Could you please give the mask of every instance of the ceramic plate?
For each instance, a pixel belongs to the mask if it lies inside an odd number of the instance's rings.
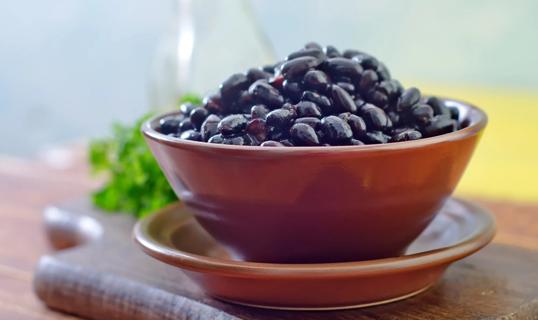
[[[467,201],[450,198],[430,225],[412,244],[403,256],[382,259],[352,262],[304,264],[281,264],[246,262],[232,259],[224,248],[215,242],[200,226],[181,204],[171,206],[138,222],[134,231],[134,237],[146,253],[159,260],[182,269],[209,295],[222,300],[245,305],[278,309],[319,310],[354,308],[382,304],[407,298],[422,292],[434,284],[450,264],[475,252],[491,241],[495,232],[495,224],[491,215],[485,210]]]

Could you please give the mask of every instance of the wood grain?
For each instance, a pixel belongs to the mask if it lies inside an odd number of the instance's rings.
[[[45,238],[42,222],[42,209],[49,204],[75,197],[83,196],[98,184],[91,180],[84,160],[85,155],[75,150],[70,164],[61,169],[56,169],[52,166],[37,160],[28,160],[0,157],[0,226],[0,298],[0,319],[77,319],[48,309],[33,295],[31,281],[33,272],[40,256],[52,252]],[[522,265],[530,268],[537,265],[531,250],[538,250],[538,204],[524,204],[502,203],[480,198],[480,203],[493,211],[497,219],[499,228],[494,242],[501,245],[489,247],[485,250],[497,250],[498,260],[488,260],[482,256],[486,251],[463,262],[476,258],[482,263],[491,264],[490,268],[496,275],[495,265],[508,259],[522,259],[523,263],[514,262],[503,267],[501,271]],[[506,319],[516,319],[523,313],[535,315],[538,303],[535,299],[528,298],[508,302],[518,306],[507,312],[515,312]],[[457,269],[451,268],[437,291],[457,283],[459,275]],[[533,293],[523,283],[520,289],[507,290],[508,293],[525,294]],[[490,285],[479,293],[486,296],[496,294]],[[364,310],[364,319],[375,319],[372,309]],[[453,297],[449,295],[437,302],[447,305]],[[513,251],[511,247],[504,245],[517,246],[525,249]],[[538,282],[529,277],[526,282],[534,283]],[[392,307],[381,307],[388,310]],[[414,306],[420,310],[422,306]]]
[[[105,215],[91,207],[85,198],[80,201],[65,203],[52,210],[56,215],[64,217],[49,225],[53,229],[69,230],[77,229],[90,235],[77,239],[90,239],[83,246],[43,258],[38,266],[35,283],[37,293],[49,306],[93,319],[226,319],[266,320],[287,319],[390,319],[479,319],[496,318],[515,314],[519,317],[532,317],[538,310],[538,282],[528,279],[538,279],[538,252],[506,245],[492,245],[479,253],[455,264],[437,285],[426,292],[411,299],[382,306],[363,309],[328,312],[299,312],[273,311],[242,307],[214,300],[206,296],[178,269],[159,262],[143,254],[131,240],[131,231],[134,220],[122,215]],[[90,217],[98,222],[95,227],[81,228],[76,226],[91,226],[91,223],[77,224],[79,217]],[[68,241],[60,241],[62,246],[67,242],[78,243],[75,237],[68,237]]]

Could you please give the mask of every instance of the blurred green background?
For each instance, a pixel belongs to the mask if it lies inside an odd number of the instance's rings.
[[[35,156],[52,146],[81,141],[106,134],[113,121],[131,122],[151,107],[155,83],[167,82],[166,71],[171,69],[162,53],[169,31],[189,19],[194,20],[192,66],[185,89],[206,93],[231,73],[270,60],[271,56],[282,57],[312,40],[342,48],[356,48],[373,54],[386,63],[394,76],[406,86],[418,86],[425,92],[466,100],[484,108],[490,117],[490,124],[457,192],[467,195],[538,202],[538,124],[538,18],[538,2],[527,0],[432,1],[418,0],[405,1],[301,0],[243,1],[171,0],[151,1],[133,0],[103,1],[62,0],[50,1],[23,0],[0,3],[0,115],[3,122],[0,132],[0,154]],[[191,7],[190,15],[180,12],[186,5]]]

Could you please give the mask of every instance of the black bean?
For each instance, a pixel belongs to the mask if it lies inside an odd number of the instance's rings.
[[[391,79],[391,76],[389,71],[387,67],[381,62],[379,62],[379,65],[378,65],[376,70],[379,78],[382,81]]]
[[[249,87],[248,91],[255,99],[259,103],[264,104],[269,107],[272,108],[281,106],[284,102],[284,99],[277,89],[273,87],[264,80],[258,80]]]
[[[237,104],[242,107],[248,107],[252,106],[255,102],[255,98],[247,91],[242,91],[237,101]]]
[[[358,62],[365,70],[367,69],[376,70],[379,64],[378,60],[374,57],[370,55],[363,53],[362,54],[356,55],[352,57],[352,59]]]
[[[449,118],[442,116],[435,116],[430,124],[424,128],[423,133],[426,137],[429,137],[447,133],[457,130],[457,122]]]
[[[251,113],[251,117],[254,118],[258,118],[265,119],[266,116],[269,111],[269,110],[265,105],[261,104],[257,104],[257,105],[252,106],[250,111]]]
[[[287,138],[289,133],[289,128],[285,128],[273,127],[269,126],[268,132],[268,136],[267,138],[268,140],[272,140],[279,141]]]
[[[411,88],[406,89],[402,94],[398,103],[397,107],[398,111],[405,111],[409,110],[412,106],[416,104],[420,101],[421,95],[420,91],[416,88],[415,87],[411,87]]]
[[[353,113],[357,111],[357,107],[354,102],[352,98],[347,91],[343,89],[337,85],[332,85],[331,90],[331,94],[333,101],[334,105],[338,108],[343,111],[351,112]]]
[[[450,115],[450,112],[443,102],[439,98],[435,97],[429,97],[426,101],[427,104],[431,106],[434,112],[434,115]]]
[[[208,110],[209,113],[214,114],[222,114],[224,111],[220,94],[215,94],[208,96],[204,97],[203,102],[204,108]]]
[[[266,122],[269,126],[281,129],[286,129],[290,127],[295,119],[296,115],[293,111],[286,109],[275,109],[267,114],[266,118]]]
[[[247,146],[251,145],[255,145],[255,142],[253,142],[252,138],[249,137],[249,135],[238,135],[240,136],[225,137],[222,142],[223,144],[234,145],[247,145]]]
[[[268,80],[269,85],[270,85],[276,89],[281,90],[282,88],[283,83],[285,79],[281,74],[279,74],[273,77]]]
[[[278,75],[280,71],[281,66],[287,61],[283,60],[281,61],[276,62],[273,66],[273,73],[274,75]]]
[[[218,126],[218,130],[222,135],[226,136],[241,133],[246,127],[247,123],[247,119],[243,115],[239,114],[235,114],[224,117],[219,123]]]
[[[329,74],[330,76],[335,78],[342,77],[348,77],[354,80],[360,79],[363,69],[360,64],[355,61],[349,59],[343,58],[331,58],[326,61],[323,66]]]
[[[352,84],[348,82],[337,82],[336,85],[340,87],[350,94],[350,95],[354,95],[355,91],[355,86]]]
[[[356,50],[352,49],[348,49],[344,51],[342,55],[343,55],[343,57],[350,59],[354,57],[355,56],[364,54],[363,52]]]
[[[179,130],[183,132],[184,131],[192,129],[196,129],[189,118],[185,118],[187,119],[182,120],[179,125]]]
[[[323,132],[323,137],[328,143],[335,144],[341,144],[349,142],[353,135],[353,133],[349,125],[345,121],[340,118],[336,116],[327,116],[322,119],[320,126]]]
[[[288,139],[283,139],[285,140],[281,140],[280,143],[285,146],[289,147],[294,146],[293,142],[292,141]]]
[[[314,57],[321,61],[325,60],[327,58],[325,54],[322,50],[313,48],[309,48],[311,49],[304,49],[294,52],[290,54],[286,57],[286,60],[292,60],[300,57],[304,57],[306,56],[310,57]]]
[[[361,78],[359,82],[359,90],[364,93],[368,93],[367,92],[375,87],[378,81],[378,77],[376,72],[372,70],[365,70],[362,74]]]
[[[246,128],[246,132],[253,137],[258,141],[261,142],[265,140],[267,136],[267,129],[265,120],[257,118],[250,121],[249,121]]]
[[[395,83],[398,89],[398,94],[401,95],[402,95],[404,91],[404,87],[403,86],[399,81],[395,79],[391,79],[392,82]]]
[[[222,144],[224,142],[224,138],[221,134],[217,134],[213,136],[207,141],[210,143]]]
[[[449,112],[452,119],[457,121],[458,119],[459,121],[459,109],[456,107],[448,107]]]
[[[295,123],[290,130],[290,136],[294,144],[298,146],[312,146],[319,145],[319,139],[315,131],[312,127],[307,124],[301,123]]]
[[[326,96],[310,91],[304,91],[301,100],[314,102],[318,107],[320,107],[323,112],[327,112],[331,107],[331,102]]]
[[[369,131],[371,132],[367,132],[363,138],[363,141],[368,144],[382,144],[387,143],[390,139],[391,137],[387,135],[380,131]]]
[[[318,66],[321,62],[320,60],[314,57],[308,56],[304,56],[306,57],[301,57],[290,60],[284,63],[280,68],[280,73],[287,79],[293,79],[299,77],[301,77],[310,69]]]
[[[357,139],[351,139],[350,144],[353,145],[364,145],[364,142],[361,141]]]
[[[336,57],[340,57],[341,56],[340,52],[333,46],[329,45],[325,47],[324,46],[323,50],[327,57],[332,58]]]
[[[359,97],[354,100],[354,102],[357,108],[357,110],[360,110],[365,103],[366,105],[366,103],[363,99]]]
[[[196,108],[191,111],[190,116],[191,123],[195,126],[196,129],[200,129],[200,127],[208,115],[208,111],[204,108]]]
[[[234,74],[224,81],[220,86],[220,91],[222,99],[226,101],[230,101],[238,97],[241,92],[249,87],[250,82],[245,74],[238,73]]]
[[[327,75],[323,71],[317,70],[309,70],[305,75],[303,79],[304,87],[307,89],[322,92],[322,93],[326,91],[329,85],[329,80]]]
[[[261,68],[262,70],[262,71],[272,74],[274,74],[275,65],[273,64],[271,65],[266,65]]]
[[[221,119],[218,116],[214,115],[209,115],[202,124],[200,129],[201,135],[203,141],[207,141],[213,136],[218,133],[218,125]]]
[[[372,89],[374,90],[370,90],[367,94],[368,101],[373,104],[383,109],[384,109],[388,106],[389,100],[388,96],[379,89]]]
[[[305,44],[304,48],[307,49],[314,49],[323,50],[323,47],[319,44],[315,42],[307,42],[309,43]]]
[[[186,140],[197,141],[202,141],[202,138],[200,132],[193,130],[187,130],[183,132],[182,132],[180,136],[180,139]]]
[[[391,128],[392,124],[390,120],[386,114],[383,109],[371,104],[364,104],[360,110],[361,114],[363,117],[369,129],[374,130],[383,131]]]
[[[283,91],[291,101],[295,103],[299,101],[303,92],[301,87],[299,83],[297,82],[292,81],[288,80],[284,80],[283,85]]]
[[[163,134],[167,134],[165,135],[178,133],[180,130],[179,126],[181,121],[182,121],[180,117],[176,116],[167,116],[167,117],[160,119],[159,124],[160,122],[160,129],[159,131]]]
[[[398,96],[398,91],[399,89],[396,82],[393,80],[384,80],[386,81],[381,81],[377,86],[377,90],[381,91],[383,93],[388,97],[390,101],[394,101]]]
[[[270,140],[264,142],[260,145],[263,147],[282,147],[285,146],[281,143],[276,141]]]
[[[321,111],[318,106],[314,103],[310,101],[300,101],[300,102],[296,104],[295,108],[297,112],[298,117],[321,117]]]
[[[396,142],[415,140],[422,138],[422,134],[418,131],[413,129],[406,129],[406,130],[399,132],[396,133],[392,135],[391,141]]]
[[[360,139],[361,138],[365,135],[367,131],[367,127],[365,121],[360,117],[354,114],[348,113],[343,113],[339,115],[340,118],[347,122],[347,123],[350,127],[353,133],[353,137],[356,139]]]
[[[458,109],[450,107],[436,97],[422,98],[419,90],[415,88],[404,89],[398,80],[391,79],[389,71],[384,64],[371,55],[357,50],[346,49],[342,55],[335,47],[329,46],[322,48],[318,43],[308,43],[304,48],[289,54],[286,59],[265,67],[248,69],[245,74],[234,74],[223,82],[218,93],[204,97],[203,108],[196,109],[192,103],[180,106],[180,115],[172,119],[164,118],[161,122],[158,130],[173,137],[180,137],[183,133],[183,138],[238,145],[259,145],[269,139],[268,145],[355,145],[404,141],[418,139],[457,130],[460,126]]]
[[[184,116],[189,116],[191,111],[196,108],[196,105],[193,104],[189,102],[181,104],[179,109],[181,114],[186,115]]]
[[[419,124],[423,126],[428,125],[431,121],[433,119],[434,113],[433,109],[427,104],[417,104],[412,107],[411,112],[413,117],[416,121]]]
[[[303,123],[309,125],[314,129],[316,130],[318,129],[321,122],[322,121],[318,118],[314,117],[300,117],[302,118],[297,118],[295,121],[296,125],[298,123]]]
[[[344,76],[341,76],[337,77],[333,78],[335,79],[331,79],[333,83],[345,83],[354,84],[354,81],[349,77]]]
[[[273,76],[273,72],[269,73],[263,70],[256,68],[252,68],[248,70],[246,75],[248,79],[251,83],[261,79],[265,79],[266,80],[272,77]]]
[[[388,110],[387,115],[393,124],[393,125],[397,125],[400,121],[400,117],[399,113],[398,113],[394,111],[389,111]]]
[[[295,114],[297,114],[297,111],[296,106],[288,102],[284,103],[281,107],[281,109],[284,109],[292,111]]]

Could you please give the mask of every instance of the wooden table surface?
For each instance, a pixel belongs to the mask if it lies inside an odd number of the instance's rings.
[[[77,318],[51,311],[44,307],[34,295],[32,289],[32,272],[40,256],[50,251],[42,229],[42,210],[47,204],[83,195],[96,186],[98,182],[90,180],[82,152],[63,152],[61,161],[47,161],[43,159],[26,160],[0,156],[0,249],[0,319],[77,319]],[[521,204],[482,200],[476,200],[481,204],[491,210],[497,218],[498,230],[495,242],[538,250],[538,204]]]

